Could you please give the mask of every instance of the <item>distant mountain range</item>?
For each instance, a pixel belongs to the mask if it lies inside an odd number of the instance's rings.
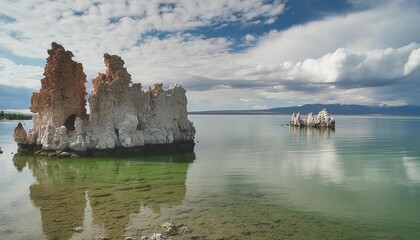
[[[302,106],[282,107],[260,110],[227,110],[205,111],[198,111],[188,113],[190,114],[235,114],[239,115],[256,114],[283,114],[290,115],[295,112],[299,112],[302,114],[306,114],[310,112],[317,113],[325,108],[333,115],[396,115],[413,116],[420,115],[420,106],[409,105],[399,106],[390,106],[386,105],[380,106],[352,105],[336,104],[307,104]]]

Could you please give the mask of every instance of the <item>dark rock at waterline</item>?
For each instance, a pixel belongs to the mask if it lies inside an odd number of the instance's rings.
[[[158,154],[181,153],[193,152],[195,144],[192,140],[187,142],[178,142],[163,144],[147,144],[142,146],[126,147],[118,147],[106,149],[89,149],[83,152],[81,151],[75,151],[71,149],[59,150],[42,150],[42,145],[22,144],[18,144],[19,148],[19,152],[34,152],[35,154],[44,155],[52,157],[68,157],[91,156],[100,156],[119,155],[117,156],[126,155],[149,155]]]

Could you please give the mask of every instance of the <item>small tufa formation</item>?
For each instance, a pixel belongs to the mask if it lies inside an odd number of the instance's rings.
[[[15,128],[13,134],[14,141],[19,143],[26,144],[28,140],[27,138],[27,134],[22,124],[22,123],[19,122],[17,126]]]
[[[56,43],[52,43],[52,49],[48,50],[48,56],[40,92],[33,94],[31,102],[31,111],[39,114],[33,118],[33,128],[27,133],[20,123],[14,131],[14,139],[18,144],[20,150],[64,151],[91,154],[100,151],[107,153],[146,152],[148,148],[158,152],[164,148],[173,149],[179,146],[186,149],[192,149],[194,145],[195,128],[187,117],[187,100],[184,89],[179,85],[173,85],[168,90],[164,90],[161,83],[155,84],[146,91],[142,91],[141,83],[133,83],[121,57],[114,55],[104,54],[104,62],[107,68],[106,73],[100,73],[92,82],[93,89],[89,99],[90,115],[86,114],[86,90],[85,86],[86,78],[82,65],[72,60],[73,54]],[[161,147],[151,147],[159,144]]]
[[[313,113],[309,113],[307,119],[301,120],[299,111],[297,114],[293,113],[290,123],[291,126],[313,127],[325,127],[334,128],[335,126],[335,119],[331,116],[327,110],[328,109],[323,109],[323,110],[319,112],[315,117]]]

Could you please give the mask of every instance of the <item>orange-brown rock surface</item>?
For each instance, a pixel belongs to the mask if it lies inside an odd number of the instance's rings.
[[[45,78],[41,80],[42,86],[39,93],[34,93],[31,100],[31,112],[38,113],[33,120],[33,127],[25,137],[23,126],[17,130],[15,141],[19,144],[33,145],[43,150],[54,151],[71,151],[84,152],[97,149],[103,150],[121,147],[128,148],[148,145],[182,143],[189,143],[193,147],[195,132],[195,128],[187,116],[187,100],[184,89],[179,85],[172,85],[169,90],[164,90],[161,83],[152,85],[147,91],[143,91],[140,83],[133,83],[121,57],[104,53],[104,62],[107,69],[105,73],[100,73],[92,82],[92,92],[89,97],[90,114],[86,115],[86,91],[85,86],[86,78],[82,65],[72,60],[73,54],[56,43],[52,43],[52,49],[48,50],[48,56],[44,74]]]
[[[85,86],[86,80],[86,76],[83,71],[82,63],[78,63],[72,60],[73,54],[71,51],[67,51],[60,45],[53,42],[48,53],[47,63],[44,70],[44,74],[45,78],[41,80],[41,89],[39,93],[33,93],[31,100],[31,105],[30,110],[34,113],[38,113],[42,117],[47,115],[53,126],[57,126],[66,125],[70,130],[74,130],[73,124],[75,117],[86,118],[86,101],[85,96],[87,95]]]

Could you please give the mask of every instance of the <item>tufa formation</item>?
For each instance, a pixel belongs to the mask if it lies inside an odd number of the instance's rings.
[[[86,155],[135,152],[145,153],[153,151],[162,151],[178,149],[192,150],[194,146],[195,129],[191,121],[187,119],[187,100],[184,89],[179,85],[173,85],[168,90],[164,90],[161,84],[155,84],[146,91],[142,90],[141,83],[131,83],[131,76],[124,66],[124,62],[119,56],[104,54],[104,62],[107,69],[105,73],[100,73],[92,82],[93,89],[89,97],[90,115],[86,110],[86,76],[83,71],[83,65],[72,60],[73,54],[56,43],[52,43],[52,47],[49,51],[44,74],[45,78],[41,80],[41,89],[39,93],[33,93],[30,110],[37,114],[33,119],[33,128],[27,132],[20,122],[15,129],[13,136],[19,147],[18,151],[34,151],[47,152],[54,154],[69,152]]]
[[[322,109],[315,117],[313,113],[309,113],[307,119],[301,120],[300,117],[300,113],[293,113],[290,123],[291,126],[313,127],[324,127],[335,128],[335,119],[331,116],[327,110],[328,109]]]

